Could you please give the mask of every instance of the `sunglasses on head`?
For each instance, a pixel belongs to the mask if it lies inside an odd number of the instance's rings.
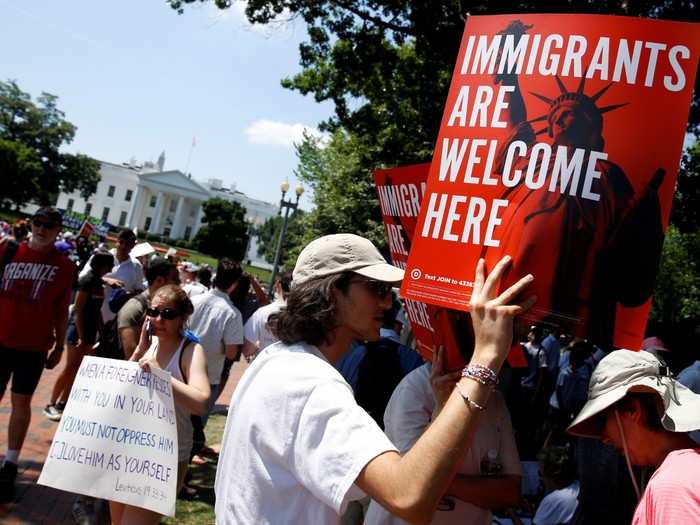
[[[49,230],[54,229],[58,227],[58,223],[53,221],[45,221],[40,219],[34,218],[32,221],[32,225],[37,228],[41,228],[42,227]]]
[[[166,308],[161,310],[156,308],[148,308],[146,311],[146,315],[151,318],[155,318],[160,317],[165,320],[173,320],[180,316],[180,312],[178,310],[171,308]]]
[[[351,282],[359,282],[363,283],[366,287],[378,296],[379,298],[384,299],[390,294],[393,287],[392,284],[386,282],[363,278],[359,278]]]

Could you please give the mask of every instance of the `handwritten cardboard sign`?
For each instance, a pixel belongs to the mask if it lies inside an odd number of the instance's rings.
[[[169,516],[174,516],[175,510],[178,454],[177,432],[170,374],[161,370],[146,373],[134,362],[86,356],[82,361],[39,479],[38,483],[63,490],[142,507]]]

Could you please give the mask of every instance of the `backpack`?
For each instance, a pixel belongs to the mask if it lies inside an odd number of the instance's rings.
[[[6,266],[10,263],[15,256],[19,248],[19,243],[13,239],[5,241],[6,247],[2,258],[0,261],[0,278],[1,280]]]
[[[124,360],[125,356],[120,342],[118,326],[118,315],[104,324],[100,337],[100,343],[95,353],[100,357],[115,359]],[[147,302],[141,293],[135,294],[130,294],[122,288],[116,288],[110,295],[108,302],[110,310],[117,314],[130,298],[134,298],[140,302],[146,308]],[[125,293],[116,294],[121,291]]]

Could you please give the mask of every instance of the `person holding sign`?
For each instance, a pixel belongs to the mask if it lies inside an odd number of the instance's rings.
[[[177,488],[178,492],[183,482],[189,461],[193,432],[190,418],[191,414],[204,415],[207,411],[210,394],[204,351],[185,330],[185,325],[193,310],[192,304],[186,293],[177,285],[165,285],[155,293],[148,308],[138,347],[129,360],[138,362],[143,369],[149,372],[156,367],[172,374],[172,386],[177,424],[178,446],[178,465]],[[110,508],[113,525],[144,524],[148,523],[157,524],[160,520],[160,515],[149,510],[111,501]]]
[[[394,514],[410,521],[428,522],[451,481],[456,468],[470,446],[477,425],[511,345],[514,318],[534,304],[534,296],[517,305],[515,301],[533,279],[529,274],[499,295],[495,291],[511,259],[505,256],[487,276],[483,259],[477,266],[471,305],[475,339],[474,355],[434,420],[408,453],[402,457],[373,419],[355,403],[353,391],[332,364],[348,351],[352,340],[378,341],[384,310],[391,308],[391,286],[403,279],[404,271],[388,264],[370,241],[352,234],[336,234],[313,240],[299,255],[293,274],[294,283],[285,308],[271,319],[271,327],[281,340],[262,351],[239,382],[231,403],[237,409],[229,411],[216,478],[216,517],[219,524],[256,524],[338,523],[349,502],[369,495]]]

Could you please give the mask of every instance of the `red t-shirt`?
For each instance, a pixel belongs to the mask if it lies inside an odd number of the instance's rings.
[[[21,243],[15,255],[5,267],[0,278],[0,346],[10,349],[43,352],[52,348],[55,338],[54,331],[57,317],[65,315],[70,304],[71,290],[75,277],[75,266],[54,248],[44,253],[31,249],[27,243]],[[3,260],[7,245],[5,242],[0,248],[0,261]]]

